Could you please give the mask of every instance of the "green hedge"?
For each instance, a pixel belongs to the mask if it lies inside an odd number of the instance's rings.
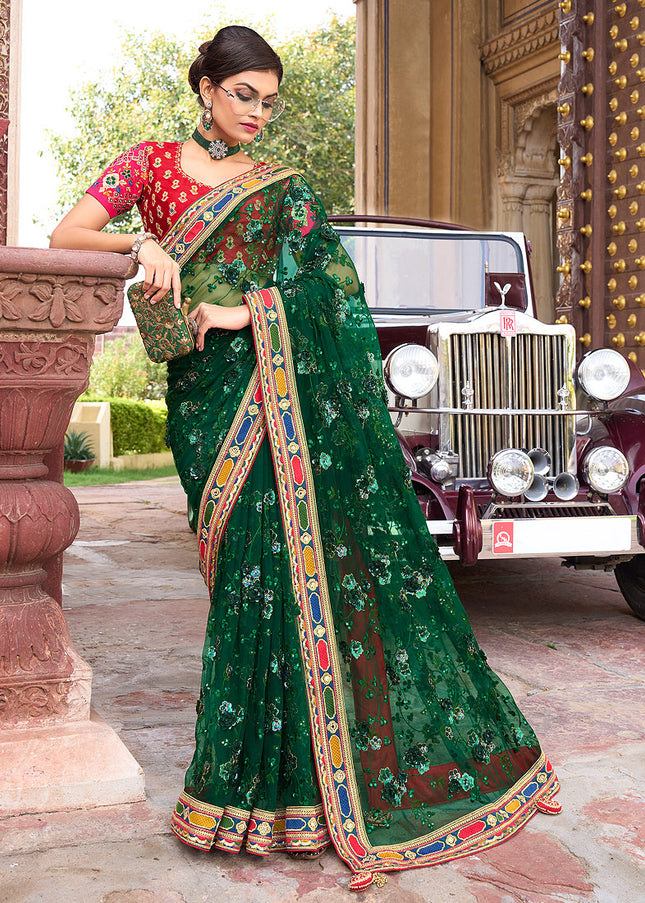
[[[110,402],[111,423],[113,442],[113,454],[116,456],[135,453],[146,454],[168,451],[164,439],[165,435],[167,411],[163,401],[142,401],[123,398],[107,398],[102,400]]]

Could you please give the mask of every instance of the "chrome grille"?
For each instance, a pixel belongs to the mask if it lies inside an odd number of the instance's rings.
[[[490,414],[462,413],[442,416],[441,433],[442,447],[449,447],[459,455],[459,479],[486,478],[490,458],[496,452],[509,446],[524,449],[545,448],[551,456],[552,464],[550,474],[554,476],[571,468],[574,438],[573,417],[544,414],[513,414],[513,409],[559,410],[559,390],[564,386],[571,392],[569,407],[573,402],[572,373],[572,350],[566,334],[519,333],[511,338],[492,332],[448,334],[443,346],[447,359],[441,369],[447,376],[444,387],[448,407],[463,408],[466,399],[474,409],[508,409],[510,414]]]

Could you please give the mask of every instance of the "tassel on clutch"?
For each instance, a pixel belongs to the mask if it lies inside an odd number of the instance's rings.
[[[128,290],[128,297],[146,352],[151,360],[158,363],[186,355],[194,349],[194,335],[187,311],[191,299],[185,299],[180,310],[174,306],[172,291],[169,291],[163,300],[153,304],[143,296],[143,281],[131,286]]]

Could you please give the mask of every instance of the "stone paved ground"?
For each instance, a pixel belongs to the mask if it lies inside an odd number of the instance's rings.
[[[96,711],[118,731],[145,771],[147,798],[144,803],[82,811],[22,816],[0,822],[0,903],[235,903],[317,903],[361,899],[347,891],[348,870],[331,851],[316,863],[299,863],[277,854],[261,860],[247,855],[203,854],[181,845],[169,832],[168,819],[192,751],[192,728],[207,600],[198,572],[194,536],[186,528],[183,494],[174,480],[75,489],[82,511],[82,529],[65,562],[65,610],[76,646],[94,668],[93,701]],[[391,875],[385,888],[366,891],[378,903],[579,903],[635,903],[645,899],[645,793],[643,676],[645,624],[631,615],[610,574],[566,571],[556,561],[536,561],[456,570],[456,583],[480,642],[537,731],[561,778],[562,816],[536,816],[520,834],[495,850],[442,866]]]

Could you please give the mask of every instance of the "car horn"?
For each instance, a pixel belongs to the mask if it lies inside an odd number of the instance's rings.
[[[577,478],[566,471],[553,478],[547,476],[551,466],[551,458],[548,452],[541,448],[534,448],[527,453],[533,464],[535,476],[531,484],[523,495],[529,502],[538,502],[545,499],[549,491],[549,486],[551,482],[553,491],[557,498],[564,501],[572,500],[578,494],[579,486]]]

